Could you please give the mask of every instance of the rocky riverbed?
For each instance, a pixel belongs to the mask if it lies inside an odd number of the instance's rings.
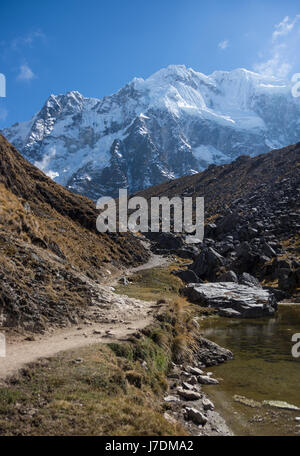
[[[233,359],[233,353],[206,339],[201,337],[200,344],[199,359],[203,362],[194,360],[193,365],[185,364],[172,364],[172,370],[168,373],[169,390],[169,394],[164,397],[166,411],[164,415],[167,420],[171,422],[177,421],[191,434],[196,436],[205,435],[233,435],[225,421],[215,408],[215,406],[203,390],[203,385],[218,385],[221,380],[214,377],[212,373],[207,368],[211,365],[218,364],[223,361]]]

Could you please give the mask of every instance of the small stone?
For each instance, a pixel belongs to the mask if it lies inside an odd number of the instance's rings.
[[[186,382],[182,382],[182,387],[183,385],[184,389],[193,390],[194,388],[194,386]]]
[[[200,375],[199,377],[198,375],[198,381],[200,384],[209,385],[214,385],[219,384],[219,381],[216,379],[212,378],[209,376],[204,375]]]
[[[198,380],[197,382],[197,378],[194,374],[189,380],[189,382],[192,386],[193,385],[197,384]]]
[[[189,366],[188,369],[191,374],[196,375],[201,375],[205,373],[200,369],[196,367]]]
[[[175,396],[170,395],[165,397],[164,396],[164,401],[167,402],[177,402],[181,400],[179,398]]]
[[[75,359],[72,361],[74,365],[75,364],[79,364],[83,362],[83,359],[82,358],[78,358],[76,359]]]
[[[178,394],[183,398],[186,400],[197,400],[201,398],[203,396],[199,393],[194,391],[192,391],[179,387],[177,390]]]
[[[181,375],[186,377],[190,377],[190,373],[186,372],[187,371],[183,371],[182,370]]]
[[[202,400],[202,404],[205,411],[208,410],[213,411],[214,409],[214,405],[209,399],[205,398]]]
[[[263,401],[263,405],[269,405],[269,406],[281,409],[292,410],[296,410],[296,411],[300,410],[300,408],[292,404],[290,404],[284,401],[271,400],[269,401]]]
[[[196,409],[195,408],[187,407],[186,410],[186,416],[188,420],[192,420],[195,424],[204,426],[207,422],[208,421],[206,417],[203,413]]]

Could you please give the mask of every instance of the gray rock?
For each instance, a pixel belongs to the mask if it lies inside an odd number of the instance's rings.
[[[75,364],[80,364],[84,361],[83,360],[82,358],[79,358],[72,360],[72,363]]]
[[[193,263],[190,268],[192,270],[197,274],[200,279],[211,279],[215,277],[217,271],[224,263],[224,258],[217,252],[211,247],[203,249],[203,250]]]
[[[187,368],[190,373],[194,375],[202,375],[204,372],[200,369],[196,367],[188,366],[188,368]]]
[[[261,287],[259,280],[250,274],[246,272],[245,272],[240,276],[239,283],[241,284],[249,286]]]
[[[197,378],[194,374],[190,379],[189,382],[192,386],[193,385],[197,384]]]
[[[193,421],[195,424],[204,426],[206,424],[208,420],[203,413],[198,410],[194,408],[188,407],[186,407],[186,418],[189,420]]]
[[[219,281],[222,282],[233,282],[237,283],[238,282],[238,278],[235,272],[233,271],[227,271],[227,272],[223,274],[219,277]]]
[[[231,232],[236,229],[237,224],[242,224],[243,220],[238,214],[229,214],[224,217],[217,223],[216,234],[218,234],[218,235],[227,233]]]
[[[183,281],[183,282],[188,283],[195,283],[200,281],[199,277],[197,275],[194,271],[187,269],[189,270],[182,270],[176,271],[173,273]]]
[[[193,391],[194,390],[194,386],[191,384],[187,382],[182,382],[182,384],[183,388],[189,390]]]
[[[121,277],[119,280],[119,282],[126,286],[130,283],[129,282],[128,279],[124,276],[125,277]]]
[[[231,308],[224,308],[219,310],[219,315],[222,316],[230,318],[237,318],[242,317],[242,316],[241,312],[238,311]]]
[[[175,396],[170,395],[165,397],[164,396],[164,401],[167,402],[177,402],[181,400],[179,398]]]
[[[180,387],[177,390],[179,396],[188,401],[197,400],[201,398],[202,397],[201,393],[185,389],[184,389]]]
[[[214,405],[209,399],[205,398],[202,401],[203,408],[206,412],[208,410],[213,411],[215,407],[214,406]]]
[[[225,348],[220,346],[214,342],[211,341],[201,336],[198,340],[198,347],[196,355],[198,360],[205,366],[211,366],[220,364],[227,360],[231,360],[234,358],[233,353]]]
[[[262,249],[265,255],[269,257],[276,257],[276,253],[272,247],[267,243],[264,243]]]
[[[209,376],[204,375],[200,375],[199,377],[198,375],[198,381],[200,384],[207,385],[214,385],[219,384],[219,381],[216,379],[212,378]]]
[[[213,307],[220,309],[231,309],[240,313],[242,318],[254,318],[269,315],[273,315],[277,308],[277,302],[273,294],[268,290],[252,286],[251,287],[230,282],[217,282],[215,283],[189,284],[181,292],[193,302],[198,303],[203,306]]]

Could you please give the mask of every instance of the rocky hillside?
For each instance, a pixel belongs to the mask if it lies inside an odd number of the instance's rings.
[[[193,262],[186,271],[179,273],[184,282],[200,283],[204,281],[219,282],[235,282],[244,285],[260,286],[259,282],[272,288],[278,299],[293,295],[299,295],[300,287],[300,143],[288,147],[255,157],[241,156],[232,163],[219,166],[211,165],[202,173],[192,176],[184,177],[144,191],[139,194],[148,198],[162,195],[170,197],[177,195],[205,197],[205,214],[206,222],[204,243],[191,247],[185,246],[183,237],[164,234],[151,236],[154,241],[154,249],[161,252],[170,251],[191,258]]]
[[[204,169],[211,163],[218,164],[229,162],[242,154],[255,155],[297,142],[300,135],[300,99],[292,97],[290,83],[240,69],[231,72],[217,71],[208,76],[181,65],[173,65],[159,71],[147,79],[136,78],[116,93],[103,99],[87,98],[77,92],[70,92],[64,95],[51,95],[42,108],[31,120],[3,130],[4,136],[17,147],[23,156],[59,183],[74,191],[85,195],[95,200],[102,194],[117,195],[119,188],[128,188],[131,193],[184,175],[194,174]]]
[[[113,235],[99,234],[96,230],[96,222],[97,214],[94,203],[86,198],[74,194],[57,184],[23,158],[1,135],[0,137],[0,326],[11,327],[21,327],[31,330],[41,330],[50,324],[59,325],[75,322],[81,318],[92,318],[95,311],[94,304],[104,299],[107,304],[109,295],[102,296],[98,285],[110,271],[147,261],[148,253],[136,239],[129,235]]]

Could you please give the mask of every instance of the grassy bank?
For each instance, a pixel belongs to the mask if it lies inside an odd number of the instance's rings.
[[[8,383],[0,388],[0,435],[172,435],[185,434],[179,425],[168,423],[163,416],[164,409],[161,399],[168,387],[165,375],[169,368],[171,361],[187,357],[189,353],[189,332],[186,328],[190,317],[179,302],[168,306],[168,308],[151,327],[145,329],[144,334],[133,337],[130,342],[93,345],[76,351],[69,351],[28,366]]]
[[[168,407],[162,400],[168,389],[166,375],[173,361],[179,362],[191,360],[195,342],[194,337],[196,329],[193,317],[202,310],[190,305],[178,296],[178,291],[182,283],[171,272],[175,265],[171,265],[165,269],[159,268],[143,271],[131,278],[132,283],[126,287],[126,295],[152,300],[154,295],[163,307],[153,324],[131,338],[128,342],[92,345],[79,350],[66,352],[26,367],[14,378],[0,388],[0,435],[169,435],[182,435],[186,432],[178,424],[168,422],[163,416]],[[117,289],[124,293],[123,285]]]

